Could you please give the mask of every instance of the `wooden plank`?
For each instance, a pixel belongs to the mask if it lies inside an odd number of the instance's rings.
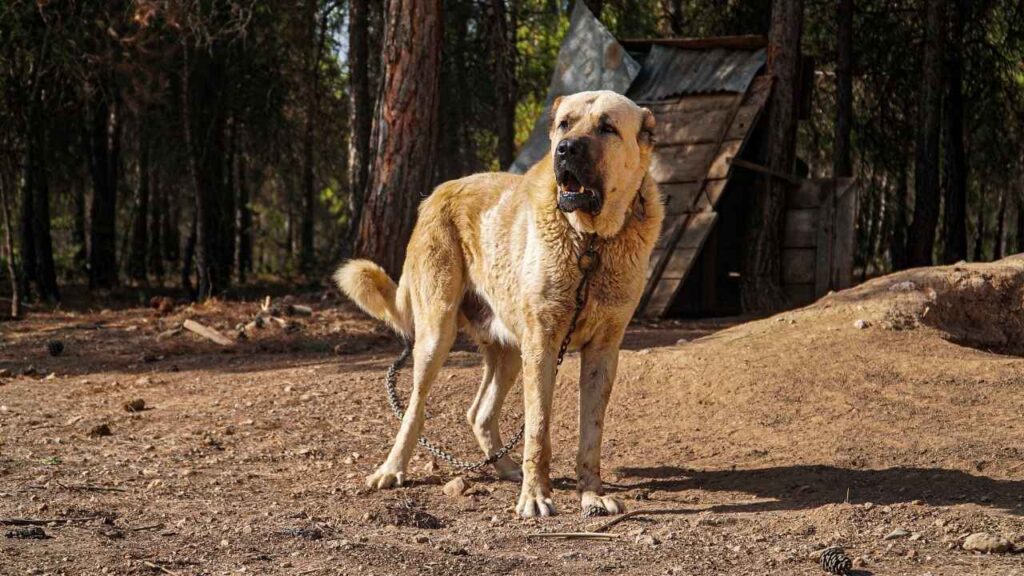
[[[815,292],[818,297],[825,295],[832,287],[832,275],[834,248],[834,235],[836,207],[836,198],[834,193],[834,185],[830,182],[821,183],[824,201],[819,208],[818,221],[816,265],[815,284]]]
[[[730,109],[714,109],[697,114],[691,113],[663,113],[656,116],[655,140],[657,147],[682,144],[704,144],[717,142],[723,124],[729,119]],[[743,139],[751,127],[761,108],[760,102],[741,106],[737,112],[736,116],[725,137],[726,140]]]
[[[697,257],[711,233],[718,216],[712,212],[695,215],[670,255],[667,263],[651,293],[643,310],[643,314],[650,317],[662,317],[670,306],[672,301],[692,269]]]
[[[692,248],[700,246],[704,241],[704,237],[710,230],[717,218],[717,213],[711,212],[701,212],[693,214],[677,243],[677,247]],[[656,244],[656,250],[664,249],[665,238],[663,234]],[[664,228],[670,228],[673,223],[662,224]],[[676,218],[685,218],[685,215],[680,215]]]
[[[727,177],[730,167],[728,160],[737,155],[743,143],[742,139],[723,142],[720,150],[715,143],[692,145],[677,145],[656,148],[649,173],[658,183],[685,182],[698,181],[703,177],[711,155],[718,151],[707,173],[708,179],[718,179]]]
[[[858,191],[850,178],[837,179],[835,188],[836,204],[834,235],[834,248],[832,252],[832,289],[839,290],[847,288],[853,285],[853,266],[855,235],[859,197]]]
[[[704,113],[715,110],[729,110],[735,102],[735,93],[715,93],[708,94],[685,95],[677,99],[646,103],[645,106],[651,110],[657,120],[665,115]]]
[[[700,202],[696,204],[696,210],[694,200],[698,197],[700,182],[682,182],[659,185],[666,211],[666,218],[679,215],[689,211],[701,211],[706,210],[708,204],[705,195],[700,193]],[[711,199],[713,205],[717,205],[727,182],[725,179],[708,180],[706,190]]]
[[[799,187],[792,187],[787,194],[787,207],[791,209],[796,208],[818,208],[822,202],[822,195],[821,180],[804,180]]]
[[[815,284],[816,280],[816,250],[803,248],[790,248],[783,249],[782,258],[782,276],[784,284]]]
[[[812,303],[816,300],[815,293],[815,287],[813,283],[805,284],[786,284],[782,287],[788,300],[788,304],[792,306],[801,306]]]
[[[214,342],[223,346],[229,346],[234,344],[234,341],[217,331],[191,319],[186,319],[181,327]]]
[[[783,243],[783,248],[816,248],[817,232],[818,209],[790,209],[785,212]]]

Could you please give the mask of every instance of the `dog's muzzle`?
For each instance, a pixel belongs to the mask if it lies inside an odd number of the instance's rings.
[[[589,176],[590,171],[587,165],[590,161],[586,148],[586,142],[580,139],[567,139],[560,141],[555,151],[554,165],[558,190],[557,207],[564,212],[570,213],[579,210],[595,216],[600,213],[603,203],[603,195],[599,185],[594,185],[594,178]]]

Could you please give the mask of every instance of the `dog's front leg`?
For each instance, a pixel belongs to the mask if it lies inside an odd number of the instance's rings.
[[[599,516],[622,513],[626,509],[620,500],[603,494],[600,463],[604,418],[616,373],[619,347],[623,332],[619,330],[603,337],[597,337],[585,346],[581,352],[581,363],[579,405],[579,444],[577,456],[577,490],[581,498],[583,516]]]
[[[537,334],[527,338],[522,349],[525,414],[525,437],[523,457],[523,482],[516,509],[520,517],[549,516],[557,513],[551,497],[550,466],[551,454],[550,431],[551,407],[556,368],[557,351],[553,347],[552,338]]]

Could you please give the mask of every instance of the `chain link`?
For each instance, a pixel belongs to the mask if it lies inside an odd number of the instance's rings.
[[[600,263],[600,258],[596,245],[596,234],[589,234],[584,239],[585,243],[578,258],[578,267],[582,273],[575,295],[574,310],[570,320],[569,328],[561,343],[556,362],[556,371],[562,364],[588,296],[590,279]],[[525,431],[525,424],[521,423],[516,433],[498,450],[483,460],[472,462],[463,460],[431,442],[422,434],[418,439],[418,443],[431,454],[456,468],[469,471],[477,470],[496,462],[513,450],[523,438]],[[387,370],[385,381],[388,402],[395,417],[401,422],[405,411],[397,392],[397,383],[398,373],[408,360],[412,351],[411,342],[403,339],[403,350]]]

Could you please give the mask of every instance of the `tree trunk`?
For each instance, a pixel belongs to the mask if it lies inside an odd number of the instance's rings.
[[[517,95],[516,74],[516,12],[517,8],[515,0],[511,4],[511,15],[506,8],[506,0],[492,0],[492,38],[495,61],[496,118],[498,143],[498,157],[500,169],[507,169],[515,160],[515,119]]]
[[[902,163],[892,208],[892,233],[890,243],[890,261],[893,270],[901,270],[907,268],[908,192],[909,194],[908,171],[906,163]]]
[[[60,296],[57,284],[52,243],[50,206],[49,175],[47,152],[47,141],[49,133],[41,107],[41,103],[34,103],[31,114],[26,154],[24,186],[30,195],[32,204],[31,223],[31,239],[34,244],[33,248],[35,269],[33,277],[39,297],[48,301],[60,301]]]
[[[774,0],[769,41],[768,72],[774,76],[774,85],[767,118],[767,141],[765,165],[773,171],[792,175],[795,162],[797,115],[799,101],[801,42],[803,18],[803,0]],[[743,309],[748,312],[776,310],[785,304],[781,273],[781,243],[788,182],[778,178],[764,176],[751,215],[750,238],[747,245],[741,295]]]
[[[940,207],[940,148],[942,105],[946,0],[926,0],[925,19],[925,45],[922,69],[916,144],[914,217],[908,235],[908,263],[909,267],[930,266],[933,262],[933,254]]]
[[[967,259],[967,205],[968,167],[966,159],[964,132],[963,59],[963,35],[965,23],[964,0],[954,0],[950,34],[949,56],[947,61],[948,73],[948,90],[945,105],[946,136],[945,157],[944,223],[943,227],[944,245],[942,262],[948,264]]]
[[[209,48],[190,53],[185,65],[186,80],[183,84],[186,102],[184,111],[186,148],[189,152],[191,171],[195,187],[195,259],[198,283],[196,296],[200,301],[229,288],[233,261],[234,211],[231,193],[227,188],[225,175],[226,161],[226,72],[224,46],[216,44]]]
[[[151,198],[150,205],[150,213],[148,217],[149,227],[149,240],[147,250],[148,267],[157,284],[162,284],[162,280],[165,274],[164,257],[162,248],[163,244],[164,220],[169,217],[165,191],[160,180],[160,172],[155,167],[151,170],[150,179]]]
[[[357,254],[377,261],[395,278],[400,273],[408,240],[414,224],[418,202],[431,188],[437,136],[441,42],[441,0],[389,0],[387,24],[384,43],[384,72],[381,100],[377,103],[372,140],[375,153],[374,165],[369,177],[367,201],[360,223],[360,231],[356,248]]]
[[[24,181],[20,187],[21,191],[19,222],[19,238],[21,265],[20,279],[21,283],[21,292],[24,298],[31,300],[32,296],[32,285],[36,283],[37,277],[37,265],[36,244],[34,235],[35,205],[33,198],[33,189]]]
[[[320,3],[315,0],[307,0],[309,36],[307,71],[307,90],[305,108],[305,122],[303,139],[302,210],[300,237],[300,269],[307,277],[314,273],[316,267],[315,258],[314,234],[316,198],[315,175],[315,150],[316,128],[320,113],[320,62],[323,55],[327,33],[329,9],[324,9],[322,16],[318,16],[317,9]]]
[[[685,24],[685,9],[683,0],[661,0],[663,16],[661,28],[664,36],[680,37],[684,36]]]
[[[17,267],[15,260],[15,255],[11,217],[10,204],[8,198],[9,194],[13,189],[15,178],[10,175],[10,171],[13,167],[4,164],[0,164],[0,188],[0,216],[2,216],[4,231],[4,247],[6,255],[7,272],[10,280],[11,294],[11,301],[10,314],[12,318],[19,318],[21,314],[21,289]]]
[[[1005,244],[1006,218],[1009,193],[1004,188],[1000,193],[999,207],[998,212],[995,237],[993,243],[993,260],[999,260],[1003,258],[1005,250]]]
[[[983,182],[979,192],[979,196],[975,234],[975,239],[973,257],[973,261],[978,262],[984,261],[984,248],[985,238],[987,234],[986,228],[985,207],[987,192],[987,188]]]
[[[253,266],[253,226],[250,191],[248,179],[246,157],[243,149],[237,153],[236,161],[238,194],[237,208],[238,212],[238,242],[237,246],[238,254],[237,266],[239,282],[244,284],[248,273],[252,272]]]
[[[150,187],[151,183],[149,142],[144,129],[140,127],[139,139],[138,184],[135,200],[135,209],[129,260],[129,277],[138,284],[145,284],[148,279],[148,268],[147,263],[149,248]],[[140,121],[145,122],[144,118]]]
[[[74,246],[73,265],[75,272],[88,275],[88,256],[86,214],[87,208],[84,175],[76,174],[71,183],[73,198],[73,218],[72,241]]]
[[[852,177],[851,131],[853,116],[853,84],[852,79],[853,69],[853,0],[838,0],[837,13],[837,47],[836,88],[837,92],[834,157],[833,162],[833,176],[838,177]]]
[[[350,124],[348,168],[349,172],[349,236],[350,244],[355,240],[364,199],[370,158],[370,141],[374,109],[370,76],[369,31],[371,4],[376,4],[379,0],[350,0],[349,45],[349,77],[350,105],[349,112]]]
[[[105,96],[100,95],[92,119],[90,168],[92,173],[93,197],[90,213],[89,288],[110,288],[117,285],[116,242],[117,189],[119,181],[121,124],[117,105],[108,102]]]

